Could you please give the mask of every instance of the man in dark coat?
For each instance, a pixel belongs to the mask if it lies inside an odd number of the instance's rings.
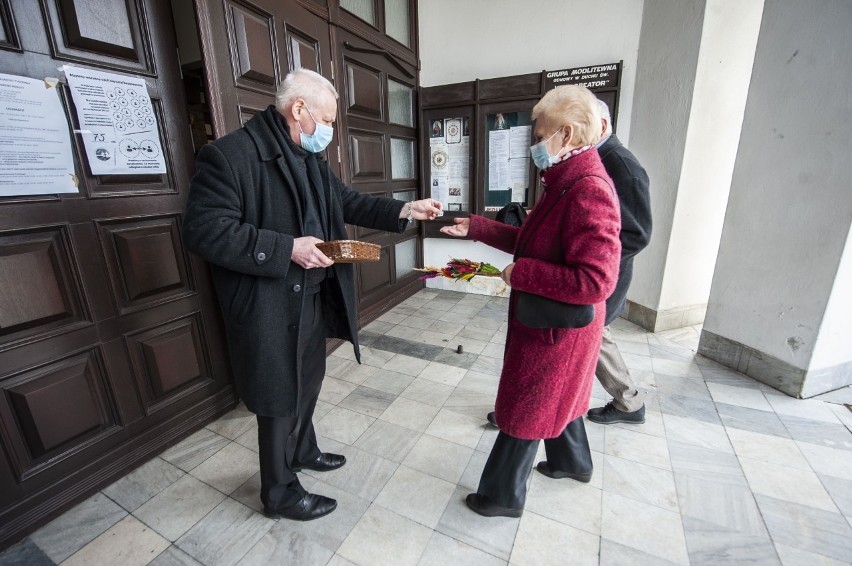
[[[345,465],[345,457],[319,451],[312,418],[325,371],[325,337],[343,338],[352,342],[359,362],[356,303],[353,266],[334,263],[316,247],[315,243],[347,238],[345,223],[400,233],[412,219],[434,219],[442,205],[431,198],[408,203],[361,194],[343,185],[319,155],[332,139],[338,96],[332,84],[316,72],[300,69],[286,76],[276,96],[276,103],[254,117],[240,129],[201,148],[187,204],[183,232],[187,248],[210,262],[218,300],[223,314],[237,393],[257,418],[262,502],[266,514],[307,521],[327,514],[336,509],[336,500],[304,491],[295,473],[304,468],[325,472]]]
[[[606,103],[599,101],[602,113],[602,135],[597,147],[605,169],[612,179],[620,201],[621,219],[620,239],[622,246],[619,274],[616,289],[606,302],[606,318],[596,375],[604,389],[614,398],[603,407],[589,409],[587,416],[590,421],[604,424],[619,423],[645,423],[644,392],[636,387],[617,347],[611,336],[610,325],[623,310],[627,293],[632,277],[634,256],[647,246],[650,240],[652,225],[648,175],[636,158],[612,132],[610,113]]]

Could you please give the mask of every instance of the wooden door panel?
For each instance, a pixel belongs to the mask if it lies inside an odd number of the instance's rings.
[[[342,82],[340,86],[341,102],[341,133],[348,142],[342,146],[346,173],[344,179],[356,190],[368,194],[393,198],[411,191],[418,184],[416,160],[410,159],[410,175],[393,175],[399,167],[393,156],[399,159],[398,151],[399,139],[416,145],[412,154],[416,156],[417,125],[406,126],[391,123],[388,98],[389,80],[415,89],[416,81],[399,79],[400,65],[408,71],[403,62],[342,30],[337,36]],[[352,230],[355,238],[382,245],[383,263],[374,265],[361,264],[355,267],[359,274],[359,303],[363,314],[362,319],[370,319],[377,310],[392,301],[394,296],[411,291],[410,287],[417,284],[417,276],[397,275],[396,262],[396,243],[416,236],[416,227],[410,226],[403,235],[357,227]],[[416,115],[413,95],[411,115]],[[409,74],[416,77],[413,67]]]
[[[348,116],[364,118],[379,121],[384,121],[384,82],[385,78],[382,72],[348,59],[345,62],[345,81],[344,86],[346,106],[345,111]]]
[[[0,548],[19,539],[62,506],[70,506],[235,404],[220,318],[207,267],[185,251],[179,233],[193,162],[187,112],[169,3],[159,0],[0,0],[0,72],[41,78],[59,75],[57,67],[69,63],[143,78],[153,105],[153,115],[129,117],[158,124],[167,170],[166,174],[93,176],[86,160],[81,133],[71,134],[80,193],[0,198],[0,477],[11,479],[0,498]],[[58,87],[70,130],[78,129],[76,112],[66,84]],[[20,37],[20,52],[4,49]],[[10,28],[6,13],[14,12],[17,28]]]
[[[251,115],[273,103],[275,91],[288,72],[300,67],[310,68],[332,80],[331,52],[328,26],[322,19],[301,7],[297,3],[270,0],[196,0],[197,10],[207,16],[200,21],[201,40],[206,73],[210,82],[211,105],[214,130],[217,137],[239,128]]]
[[[390,278],[392,270],[390,249],[384,246],[381,252],[381,259],[377,262],[373,262],[361,264],[361,269],[358,271],[359,275],[359,286],[362,297],[368,297],[376,293],[385,289]]]
[[[8,0],[0,0],[0,49],[15,50],[20,50],[20,45],[13,15],[11,7]]]
[[[83,297],[82,283],[73,257],[71,244],[67,229],[63,225],[31,229],[0,232],[0,320],[0,351],[11,348],[24,339],[29,341],[50,336],[91,322]]]
[[[379,133],[349,130],[349,141],[352,177],[352,181],[380,181],[385,179],[386,162],[384,137]]]
[[[118,425],[103,363],[98,348],[67,357],[5,379],[0,387],[3,393],[0,403],[0,420],[3,424],[18,481],[23,482],[33,475],[50,467],[82,447],[95,443]]]
[[[126,335],[125,340],[132,362],[134,375],[146,414],[150,415],[192,392],[212,384],[213,380],[213,373],[203,336],[203,327],[199,313],[194,313],[188,316],[148,329]]]
[[[138,73],[155,74],[150,54],[151,48],[150,38],[144,33],[140,24],[145,17],[141,0],[100,0],[96,2],[89,0],[43,0],[48,20],[48,38],[57,59],[109,67]]]
[[[113,295],[117,300],[118,314],[123,315],[167,301],[179,299],[194,293],[195,287],[190,279],[189,260],[181,243],[180,230],[177,214],[164,217],[151,217],[110,221],[96,221],[100,242],[106,262]]]
[[[319,40],[308,36],[291,25],[289,26],[285,24],[285,37],[289,58],[292,68],[305,68],[320,73],[322,72],[323,63],[321,55],[321,46]]]
[[[280,78],[277,53],[273,14],[263,12],[256,6],[229,0],[226,3],[226,13],[228,20],[228,33],[235,84],[238,87],[273,95]]]

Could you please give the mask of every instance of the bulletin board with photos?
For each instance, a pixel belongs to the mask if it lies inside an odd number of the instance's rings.
[[[609,106],[613,121],[612,130],[616,132],[622,62],[581,67],[421,88],[422,157],[421,162],[424,193],[444,203],[445,214],[435,222],[424,223],[425,237],[446,237],[438,231],[441,226],[453,223],[453,217],[466,217],[473,213],[493,218],[498,210],[510,202],[518,202],[528,209],[534,207],[542,192],[538,171],[530,158],[529,148],[533,141],[532,108],[549,89],[565,84],[581,84],[587,87]]]
[[[471,208],[471,128],[472,117],[463,113],[451,114],[440,113],[431,114],[424,124],[428,130],[429,174],[428,181],[431,187],[425,192],[443,203],[447,212],[469,212]]]

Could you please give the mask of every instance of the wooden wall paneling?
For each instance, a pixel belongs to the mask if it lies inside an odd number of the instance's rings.
[[[273,95],[279,80],[279,64],[277,55],[275,31],[272,14],[261,12],[257,6],[250,8],[236,2],[228,1],[226,11],[228,18],[232,65],[237,86]]]
[[[91,317],[85,304],[80,276],[73,257],[71,244],[66,227],[53,226],[0,232],[0,339],[0,350],[14,347],[24,340],[54,335],[58,332],[82,325],[91,324]]]
[[[142,31],[142,23],[148,18],[142,0],[102,0],[96,3],[89,0],[42,0],[46,11],[50,44],[56,57],[63,60],[151,75],[155,74],[149,38]]]
[[[19,42],[17,28],[12,8],[8,0],[0,0],[0,49],[20,51],[21,47]]]
[[[42,470],[59,464],[62,459],[110,434],[118,425],[103,363],[99,351],[95,348],[4,379],[0,388],[3,393],[0,403],[0,420],[11,440],[10,448],[18,481],[22,482]]]

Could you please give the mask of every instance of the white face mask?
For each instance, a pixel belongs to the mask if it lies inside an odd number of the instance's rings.
[[[530,147],[530,153],[535,164],[540,170],[544,170],[548,168],[558,161],[560,158],[559,152],[555,155],[550,155],[547,146],[548,142],[558,133],[562,130],[562,127],[553,133],[550,137],[545,140],[543,140]]]
[[[324,124],[319,123],[313,116],[305,104],[305,108],[312,120],[315,122],[316,128],[314,134],[307,134],[302,131],[301,126],[298,122],[300,133],[300,139],[301,147],[309,152],[316,153],[322,152],[329,144],[332,140],[333,136],[333,128]]]

